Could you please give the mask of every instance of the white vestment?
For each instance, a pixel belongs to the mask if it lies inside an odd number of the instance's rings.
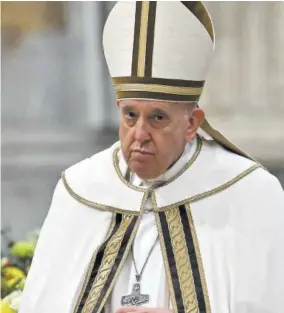
[[[132,177],[129,183],[125,178],[125,165],[119,152],[119,142],[106,150],[69,168],[56,187],[51,207],[42,229],[23,295],[20,313],[100,313],[104,307],[107,313],[113,313],[120,305],[121,296],[129,294],[135,281],[135,273],[129,247],[134,243],[134,253],[139,271],[158,233],[159,241],[152,254],[142,276],[141,293],[150,295],[150,306],[172,307],[175,312],[226,313],[284,313],[284,200],[283,191],[277,179],[252,161],[226,150],[213,141],[198,139],[188,146],[180,159],[161,180],[168,182],[158,188],[148,187],[153,182],[146,182],[140,187],[139,177]],[[177,176],[175,172],[184,161],[186,164]],[[152,208],[155,212],[141,214],[147,208]]]
[[[146,307],[163,307],[167,308],[171,307],[169,294],[163,262],[161,247],[158,242],[150,256],[148,261],[142,274],[140,282],[142,287],[141,292],[146,293],[150,295],[150,302],[144,305]],[[133,250],[138,272],[140,272],[148,256],[150,250],[158,235],[154,213],[147,213],[142,216],[133,246]],[[136,281],[135,277],[136,273],[132,256],[130,253],[114,287],[112,294],[106,306],[106,313],[111,313],[121,306],[121,297],[132,292],[133,285]],[[131,181],[133,185],[149,188],[154,184],[159,184],[167,181],[177,174],[185,166],[192,156],[194,152],[194,142],[186,145],[185,150],[177,162],[165,173],[155,179],[146,181],[141,179],[135,174],[131,174]],[[127,165],[120,151],[119,158],[119,165],[122,173],[125,177],[127,170]],[[149,198],[146,204],[146,209],[151,210],[153,209]],[[154,278],[152,273],[156,273]]]

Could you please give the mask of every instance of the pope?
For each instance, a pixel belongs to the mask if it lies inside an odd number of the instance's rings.
[[[200,1],[117,2],[108,18],[103,33],[104,51],[117,98],[117,106],[120,113],[119,141],[107,149],[68,168],[63,174],[56,187],[50,209],[42,229],[21,301],[20,313],[200,313],[281,313],[284,307],[284,197],[280,182],[260,164],[211,126],[199,101],[215,44],[214,28],[208,12]]]

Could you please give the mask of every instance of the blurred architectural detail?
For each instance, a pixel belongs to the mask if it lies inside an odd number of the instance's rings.
[[[233,1],[231,2],[210,2],[206,3],[212,16],[216,32],[216,51],[205,89],[205,94],[201,101],[201,106],[205,107],[207,114],[214,125],[230,138],[240,145],[243,149],[261,161],[267,164],[283,164],[284,156],[284,106],[283,102],[284,96],[284,61],[282,56],[284,52],[284,38],[281,31],[284,26],[284,2],[241,2]]]
[[[24,36],[32,32],[47,28],[47,27],[54,28],[63,28],[65,24],[64,6],[67,4],[63,2],[31,1],[20,2],[18,1],[7,1],[1,3],[1,31],[4,36],[4,47],[11,46],[18,44],[24,39]]]
[[[93,1],[89,2],[46,2],[2,2],[2,189],[2,227],[12,227],[12,236],[16,239],[23,238],[28,231],[41,226],[50,205],[53,190],[62,170],[74,163],[105,148],[117,139],[118,112],[115,105],[115,100],[103,54],[101,40],[104,22],[114,2]],[[209,76],[201,102],[214,126],[222,130],[225,134],[271,169],[284,182],[284,57],[284,2],[208,2],[207,5],[211,13],[216,30],[216,51]]]

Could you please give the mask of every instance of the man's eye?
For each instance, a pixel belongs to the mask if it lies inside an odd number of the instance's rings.
[[[136,117],[136,114],[133,112],[125,112],[125,117],[128,119],[132,119]]]
[[[162,115],[154,115],[153,119],[157,121],[160,121],[164,119],[164,116]]]

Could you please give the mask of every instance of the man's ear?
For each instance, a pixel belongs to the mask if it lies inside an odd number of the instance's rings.
[[[194,108],[192,111],[191,115],[189,117],[189,123],[186,136],[186,142],[189,142],[193,140],[196,135],[199,128],[201,126],[205,119],[205,114],[203,110],[199,108]]]
[[[119,99],[116,99],[116,104],[118,108],[120,103],[119,100]]]

